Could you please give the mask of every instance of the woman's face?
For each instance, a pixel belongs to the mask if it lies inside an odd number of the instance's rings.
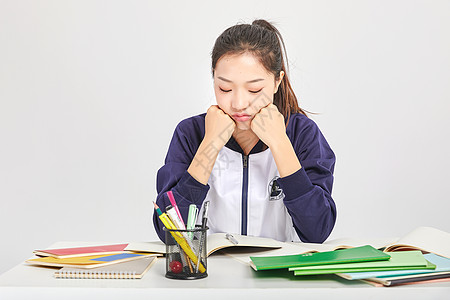
[[[284,75],[282,70],[279,81],[275,82],[273,74],[268,72],[263,66],[252,54],[245,53],[238,55],[224,55],[217,61],[214,73],[214,87],[216,99],[218,106],[233,119],[236,123],[237,128],[244,130],[250,129],[251,120],[259,111],[262,108],[273,102],[273,96],[277,91],[279,85]]]

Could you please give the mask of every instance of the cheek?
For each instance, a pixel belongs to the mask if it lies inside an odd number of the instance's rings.
[[[252,111],[257,112],[262,108],[265,107],[271,103],[273,103],[273,97],[269,97],[272,96],[266,92],[260,94],[256,97],[254,99],[251,103],[251,107]]]
[[[271,103],[273,103],[273,100],[274,94],[269,92],[272,90],[268,89],[265,89],[261,92],[263,92],[260,96],[261,100],[259,101],[262,106],[266,106]]]
[[[216,100],[217,104],[223,111],[228,112],[229,110],[230,102],[227,98],[226,96],[222,95],[216,93]]]

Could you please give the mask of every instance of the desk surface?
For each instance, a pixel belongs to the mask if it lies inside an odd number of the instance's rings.
[[[165,278],[165,258],[159,258],[141,280],[76,279],[57,279],[53,277],[55,269],[31,266],[23,263],[0,275],[0,299],[25,299],[29,297],[33,299],[79,299],[83,297],[92,298],[94,294],[96,299],[120,299],[143,296],[168,295],[182,299],[197,299],[202,296],[215,297],[215,300],[236,297],[242,298],[247,297],[262,299],[273,299],[274,297],[305,296],[309,299],[323,299],[328,296],[337,299],[359,299],[363,296],[382,297],[386,299],[396,299],[401,296],[410,299],[442,299],[450,294],[450,282],[432,283],[392,287],[375,287],[359,281],[349,281],[334,275],[314,276],[292,276],[291,272],[283,270],[256,272],[247,265],[225,255],[219,251],[208,258],[208,277],[203,279],[186,281],[169,279]],[[59,242],[49,248],[59,248],[80,245],[80,243]]]

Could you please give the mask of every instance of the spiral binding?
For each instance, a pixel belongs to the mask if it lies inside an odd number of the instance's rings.
[[[107,271],[102,271],[98,272],[90,270],[84,271],[61,271],[55,274],[55,277],[59,278],[74,279],[136,279],[136,272],[127,272],[121,271],[117,272]]]

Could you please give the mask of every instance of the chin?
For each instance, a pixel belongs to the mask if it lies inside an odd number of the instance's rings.
[[[241,130],[250,130],[251,128],[250,123],[237,122],[236,125],[237,128]]]

